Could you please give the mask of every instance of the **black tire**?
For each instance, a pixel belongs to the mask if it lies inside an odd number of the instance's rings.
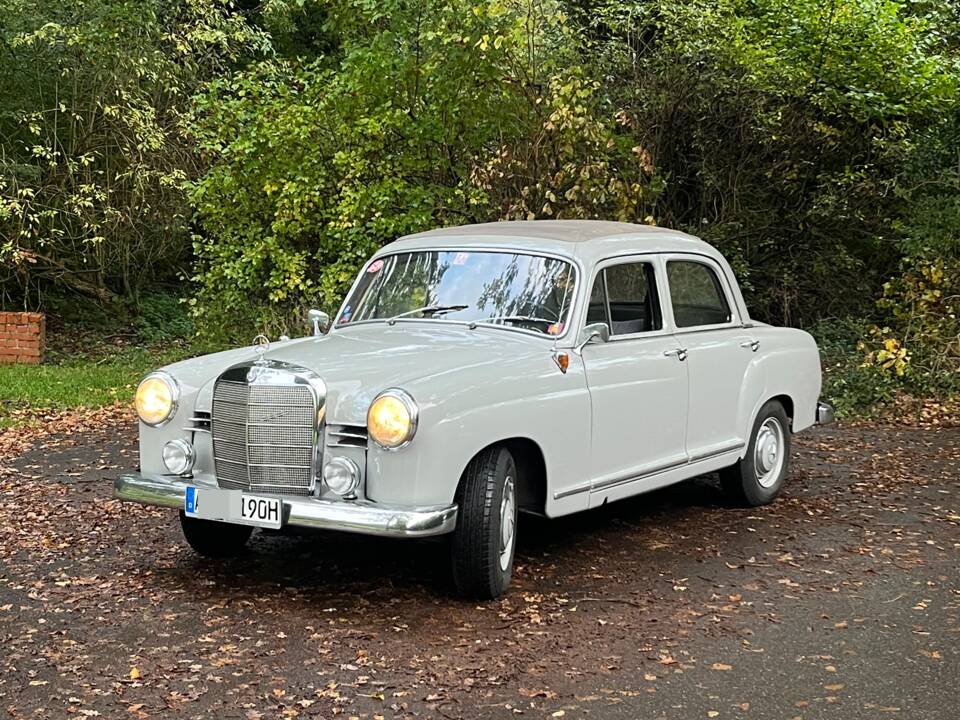
[[[461,478],[456,495],[458,510],[457,525],[451,539],[451,555],[454,585],[461,596],[476,599],[493,599],[505,593],[511,579],[516,543],[517,507],[517,475],[515,461],[507,448],[495,447],[483,451],[470,462]],[[512,523],[512,538],[502,561],[503,506],[506,491],[513,499],[507,501],[512,509],[507,508],[507,520]]]
[[[760,410],[754,422],[745,456],[734,465],[720,471],[720,478],[725,494],[732,503],[740,506],[753,507],[769,504],[780,494],[789,469],[791,444],[790,423],[783,406],[777,401],[769,401]],[[772,462],[770,452],[763,453],[763,447],[771,447],[769,439],[765,439],[768,431],[777,435],[776,450],[777,458],[782,458],[782,462]],[[758,454],[758,441],[761,445],[761,453]]]
[[[181,526],[185,539],[192,549],[202,556],[213,558],[223,558],[236,556],[242,553],[253,531],[253,527],[242,525],[188,517],[181,509],[180,514]]]

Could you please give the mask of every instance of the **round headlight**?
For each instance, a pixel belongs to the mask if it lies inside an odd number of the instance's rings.
[[[136,392],[135,404],[140,419],[145,423],[151,426],[159,426],[166,422],[175,412],[179,395],[179,387],[175,379],[167,373],[160,371],[148,374],[140,383]]]
[[[191,443],[184,439],[176,439],[166,443],[162,449],[162,459],[165,466],[170,473],[177,475],[184,475],[188,473],[193,469],[195,458],[195,452]]]
[[[382,447],[386,449],[398,449],[411,441],[417,429],[418,407],[410,395],[400,389],[389,389],[378,395],[369,407],[367,421],[369,436]]]
[[[329,489],[340,496],[352,495],[359,485],[360,479],[360,472],[358,466],[350,459],[343,457],[336,457],[325,464],[322,474],[324,482]]]

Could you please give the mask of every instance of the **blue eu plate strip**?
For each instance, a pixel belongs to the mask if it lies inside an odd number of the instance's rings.
[[[185,512],[188,514],[192,514],[196,513],[197,499],[197,488],[191,486],[186,487],[185,504]]]

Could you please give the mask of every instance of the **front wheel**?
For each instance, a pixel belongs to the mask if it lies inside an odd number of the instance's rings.
[[[460,596],[481,599],[491,599],[501,596],[510,584],[516,543],[517,509],[517,474],[514,459],[506,448],[496,447],[485,450],[472,460],[465,470],[457,491],[458,514],[457,525],[451,541],[451,551],[454,583]]]
[[[782,405],[776,401],[769,401],[761,409],[754,423],[745,456],[733,466],[723,469],[720,473],[721,483],[726,494],[735,504],[752,507],[768,504],[779,495],[788,471],[790,451],[790,429],[789,420]]]
[[[185,538],[192,549],[202,556],[213,558],[221,558],[237,556],[242,553],[254,529],[250,526],[188,517],[181,509],[180,514],[181,527]]]

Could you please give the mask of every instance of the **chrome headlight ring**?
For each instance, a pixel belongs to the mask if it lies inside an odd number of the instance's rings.
[[[137,389],[137,394],[139,394],[140,387],[149,380],[159,380],[167,385],[170,395],[170,406],[169,410],[164,418],[156,422],[148,422],[140,415],[139,408],[137,408],[139,420],[145,424],[152,427],[161,427],[170,421],[176,413],[179,405],[180,397],[180,386],[177,380],[169,373],[165,371],[159,370],[147,374],[140,382]]]
[[[419,413],[419,408],[416,402],[408,392],[399,388],[388,388],[377,395],[368,407],[367,422],[369,435],[379,447],[389,451],[399,450],[410,444],[416,433],[418,427]],[[395,445],[384,444],[379,441],[371,430],[370,414],[377,402],[385,398],[392,398],[398,401],[404,406],[409,419],[408,428],[403,441]]]

